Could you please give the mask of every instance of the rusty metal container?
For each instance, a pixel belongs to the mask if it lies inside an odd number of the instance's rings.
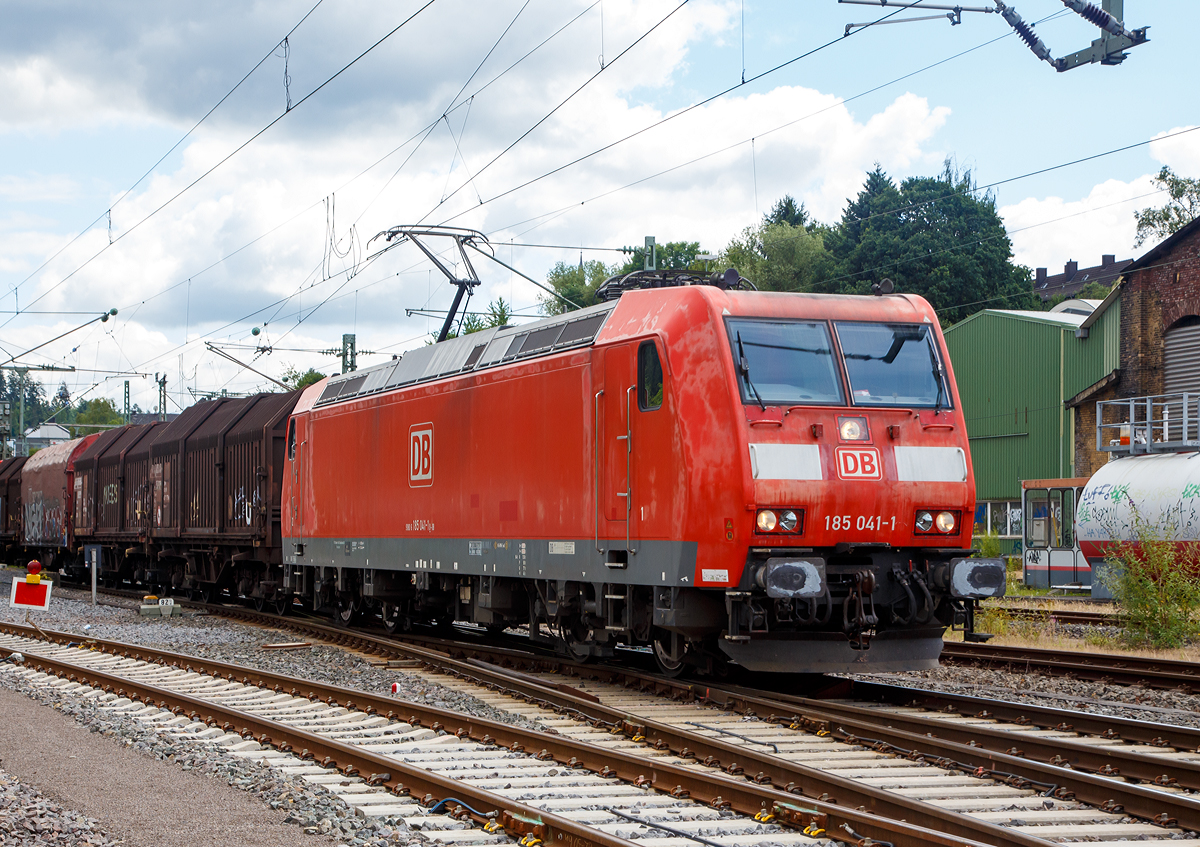
[[[156,539],[185,538],[271,546],[278,546],[279,500],[286,424],[299,392],[283,394],[262,394],[246,398],[223,398],[197,403],[147,439],[148,478],[149,534]],[[127,461],[140,461],[144,451],[140,445],[127,456]]]
[[[220,531],[227,537],[250,538],[264,546],[276,548],[280,545],[281,493],[287,423],[301,392],[285,394],[264,394],[252,399],[243,413],[221,436],[217,449],[224,461]]]
[[[26,546],[45,548],[70,548],[73,540],[74,460],[98,438],[96,434],[46,447],[30,457],[22,469],[22,525],[23,541]]]
[[[136,513],[128,511],[132,491],[138,491],[144,488],[147,476],[147,463],[144,459],[139,463],[130,462],[129,455],[141,442],[150,440],[160,423],[153,423],[127,427],[120,438],[97,460],[97,496],[98,500],[97,519],[97,532],[136,537],[140,529]]]
[[[129,452],[148,436],[158,423],[145,425],[119,427],[104,433],[75,460],[75,533],[77,538],[94,540],[102,543],[107,541],[137,539],[140,526],[135,519],[130,527],[126,526],[126,515],[130,501],[137,499],[130,496],[130,488],[140,489],[145,483],[145,460],[134,471],[126,460]]]
[[[97,459],[123,434],[124,428],[115,428],[98,433],[94,441],[77,456],[74,463],[73,500],[74,527],[76,537],[89,539],[95,534],[97,511],[97,505],[101,498],[97,483]]]
[[[21,469],[27,461],[27,457],[17,457],[0,462],[0,541],[11,543],[19,540],[21,521]]]

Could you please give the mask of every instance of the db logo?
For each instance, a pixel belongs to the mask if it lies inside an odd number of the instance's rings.
[[[411,426],[409,431],[410,453],[410,487],[424,487],[431,486],[433,482],[433,423],[424,423]]]
[[[835,448],[835,460],[839,479],[882,479],[881,465],[878,450],[873,447],[842,447]]]

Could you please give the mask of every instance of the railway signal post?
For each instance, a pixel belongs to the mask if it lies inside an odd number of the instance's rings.
[[[23,578],[13,577],[10,599],[10,606],[18,608],[48,610],[51,594],[52,583],[41,579],[42,564],[35,559],[27,565],[27,576]]]

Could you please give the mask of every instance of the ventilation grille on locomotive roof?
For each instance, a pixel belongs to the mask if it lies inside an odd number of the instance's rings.
[[[551,323],[540,321],[527,328],[493,328],[411,351],[396,361],[371,368],[358,375],[333,377],[316,402],[317,406],[346,401],[357,395],[361,396],[474,370],[480,370],[513,360],[545,355],[592,342],[615,306],[615,302],[592,307]]]

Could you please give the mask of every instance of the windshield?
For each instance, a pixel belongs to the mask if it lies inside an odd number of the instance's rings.
[[[826,324],[819,322],[782,321],[727,319],[727,325],[743,400],[747,404],[773,405],[842,404],[842,392],[835,365],[831,341]]]
[[[853,404],[861,406],[949,407],[949,399],[930,326],[921,324],[837,323],[836,328],[850,385]]]

